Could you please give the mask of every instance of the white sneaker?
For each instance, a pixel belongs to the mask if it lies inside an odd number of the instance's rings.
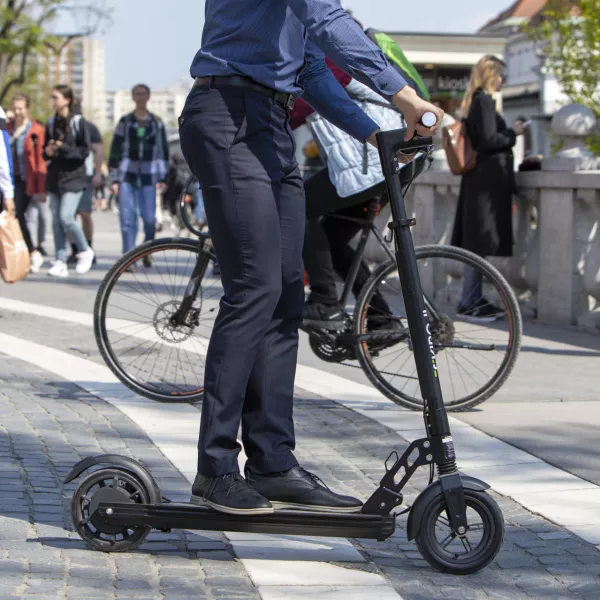
[[[33,251],[30,256],[30,269],[31,273],[39,273],[40,269],[44,263],[44,258],[39,251]]]
[[[52,267],[48,270],[48,275],[54,277],[64,278],[69,276],[68,268],[66,263],[60,260],[58,260],[53,263]]]
[[[90,247],[88,250],[81,252],[77,254],[77,263],[75,269],[78,274],[84,274],[88,272],[92,266],[95,253]]]

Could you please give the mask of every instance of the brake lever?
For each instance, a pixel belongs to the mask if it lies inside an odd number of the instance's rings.
[[[430,128],[434,126],[437,122],[437,117],[434,113],[430,112],[426,112],[421,118],[420,123],[425,127]],[[396,155],[407,156],[413,156],[417,154],[417,152],[412,153],[408,152],[397,151]],[[416,140],[422,137],[415,133],[411,140]],[[433,146],[430,147],[433,148]],[[429,147],[428,150],[429,153]]]

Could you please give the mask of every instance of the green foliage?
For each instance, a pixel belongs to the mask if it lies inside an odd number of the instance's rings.
[[[52,51],[56,51],[57,35],[52,35],[51,28],[59,15],[69,13],[80,28],[74,37],[93,34],[111,15],[104,7],[103,0],[0,0],[0,104],[5,101],[15,86],[28,87],[27,83],[35,83],[38,72],[38,58],[42,51],[48,48]],[[84,21],[86,25],[78,25]]]
[[[566,96],[572,102],[581,104],[591,109],[600,120],[600,0],[549,0],[539,22],[528,25],[525,29],[532,39],[538,42],[544,62],[544,67],[555,75]],[[595,135],[587,142],[591,149],[600,155],[600,135]]]

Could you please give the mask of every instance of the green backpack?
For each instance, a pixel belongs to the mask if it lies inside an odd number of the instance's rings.
[[[404,53],[395,41],[388,35],[373,29],[368,29],[365,34],[375,43],[376,43],[389,60],[399,72],[406,81],[417,93],[423,99],[430,101],[430,95],[425,84],[413,65],[406,57]]]

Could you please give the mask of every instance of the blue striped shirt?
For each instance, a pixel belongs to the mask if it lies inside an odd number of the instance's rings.
[[[278,91],[300,95],[322,116],[347,133],[363,141],[378,127],[347,95],[325,64],[325,53],[335,64],[388,100],[407,83],[374,43],[368,39],[359,26],[341,6],[337,0],[206,0],[202,46],[194,59],[191,69],[192,77],[232,75],[245,75],[262,84]]]

